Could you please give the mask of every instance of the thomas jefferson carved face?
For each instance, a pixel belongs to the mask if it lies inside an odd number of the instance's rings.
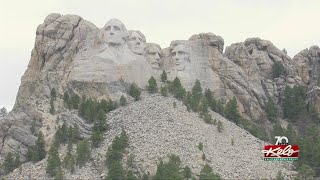
[[[127,43],[130,50],[134,53],[139,55],[143,55],[146,45],[145,46],[146,41],[145,36],[139,31],[135,31],[131,30],[129,32],[129,36],[128,41]]]
[[[185,46],[183,45],[178,45],[175,47],[174,48],[171,53],[171,56],[175,62],[176,69],[179,71],[181,71],[185,69],[185,64],[190,62],[189,57],[189,55]]]
[[[123,23],[119,20],[115,19],[110,19],[103,28],[105,32],[105,38],[108,45],[113,46],[117,46],[125,44],[126,40],[127,40],[128,34],[127,30]]]
[[[155,45],[148,45],[146,51],[146,58],[151,65],[153,69],[160,69],[160,57],[161,51],[160,47],[158,47]]]

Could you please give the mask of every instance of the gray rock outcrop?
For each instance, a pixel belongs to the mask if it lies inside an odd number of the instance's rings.
[[[8,114],[6,109],[4,107],[0,109],[0,118],[4,117]]]

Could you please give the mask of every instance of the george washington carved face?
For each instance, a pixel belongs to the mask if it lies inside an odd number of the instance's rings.
[[[119,20],[115,19],[110,19],[106,24],[103,29],[104,31],[104,37],[108,45],[113,46],[117,46],[125,44],[126,41],[128,37],[128,33],[126,28],[123,23]]]
[[[145,50],[146,44],[146,39],[144,35],[139,31],[130,30],[129,32],[129,36],[128,41],[127,43],[130,50],[134,53],[139,55],[143,55]]]

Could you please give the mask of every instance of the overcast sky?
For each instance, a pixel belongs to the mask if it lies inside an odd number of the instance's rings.
[[[20,83],[20,79],[27,67],[34,44],[35,35],[37,26],[42,23],[45,17],[51,13],[76,14],[94,23],[100,29],[110,18],[118,18],[126,25],[127,29],[141,30],[145,35],[148,42],[154,42],[160,44],[162,48],[169,46],[171,40],[185,40],[195,33],[210,32],[223,37],[225,41],[225,47],[232,43],[241,42],[250,37],[258,37],[269,40],[280,49],[286,48],[291,58],[300,51],[313,45],[320,45],[320,0],[314,0],[302,1],[292,0],[225,0],[218,2],[211,0],[198,0],[194,1],[178,0],[93,0],[86,1],[78,0],[28,0],[24,1],[10,0],[1,0],[0,13],[1,26],[0,32],[0,108],[5,107],[10,110],[14,104],[15,99]]]

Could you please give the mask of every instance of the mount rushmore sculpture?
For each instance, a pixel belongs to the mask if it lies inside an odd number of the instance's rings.
[[[0,145],[0,155],[20,149],[21,154],[26,154],[28,147],[34,144],[36,137],[29,131],[34,119],[38,119],[36,128],[49,126],[59,118],[48,113],[50,106],[50,93],[53,88],[59,97],[55,102],[55,108],[60,120],[79,125],[80,131],[86,135],[90,127],[72,111],[64,113],[63,93],[67,92],[71,96],[76,95],[90,97],[100,100],[105,99],[119,100],[120,96],[125,95],[131,83],[137,84],[141,89],[145,89],[149,79],[152,75],[161,86],[160,75],[164,70],[168,75],[168,80],[172,81],[176,76],[180,79],[182,84],[187,91],[191,90],[196,80],[200,81],[203,90],[210,88],[215,98],[224,104],[235,97],[239,107],[239,112],[243,118],[264,124],[266,128],[270,127],[270,123],[267,119],[264,109],[266,104],[270,99],[278,105],[281,103],[285,86],[301,85],[307,88],[307,101],[320,110],[320,88],[318,84],[320,77],[319,69],[320,53],[320,48],[316,46],[303,50],[292,59],[285,53],[277,48],[269,41],[258,38],[249,38],[242,42],[232,44],[224,49],[224,38],[211,33],[194,34],[187,40],[174,40],[167,48],[162,48],[157,44],[148,41],[141,31],[133,30],[128,30],[122,22],[116,19],[109,20],[104,27],[98,28],[93,24],[76,15],[69,15],[51,14],[37,27],[35,42],[28,67],[22,78],[14,107],[10,113],[0,120],[0,137],[2,141]],[[272,66],[277,62],[281,63],[286,73],[276,77],[272,77]],[[50,139],[55,131],[52,127],[48,130],[42,128],[46,138]]]
[[[172,81],[177,76],[187,90],[191,90],[195,81],[199,80],[203,89],[209,88],[213,91],[215,98],[226,104],[233,96],[237,99],[241,115],[248,119],[257,120],[265,116],[264,111],[265,103],[270,99],[277,103],[281,101],[280,96],[286,85],[302,85],[307,86],[305,79],[305,71],[301,71],[288,55],[274,46],[270,41],[254,38],[250,38],[240,43],[231,44],[224,51],[224,41],[222,37],[209,33],[202,33],[193,35],[187,40],[173,40],[168,48],[162,48],[157,44],[148,41],[142,32],[137,30],[128,30],[120,20],[112,19],[107,22],[104,27],[100,28],[76,15],[70,15],[50,14],[37,29],[36,42],[28,68],[22,79],[15,106],[19,107],[31,104],[34,99],[48,96],[52,88],[56,89],[62,94],[66,91],[78,94],[85,94],[96,97],[117,99],[126,92],[129,84],[134,83],[143,89],[147,86],[148,79],[152,76],[160,82],[160,75],[164,70],[168,75],[168,80]],[[287,74],[274,79],[271,74],[271,67],[276,62],[282,62]]]

